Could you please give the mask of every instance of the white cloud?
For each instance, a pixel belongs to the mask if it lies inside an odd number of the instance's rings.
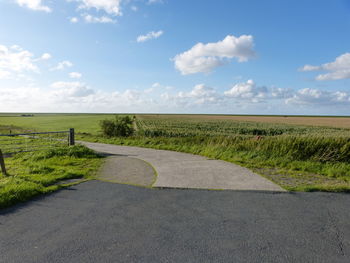
[[[35,59],[33,54],[27,50],[23,50],[20,46],[15,45],[11,47],[7,47],[3,45],[0,45],[0,78],[9,78],[13,74],[18,74],[24,72],[34,72],[39,73],[39,68],[35,63],[39,59]]]
[[[98,17],[87,14],[84,14],[83,17],[85,21],[85,22],[90,23],[115,23],[117,22],[113,19],[107,16],[104,16]]]
[[[156,31],[152,31],[148,33],[145,35],[141,35],[137,37],[137,42],[143,42],[153,39],[159,38],[164,32],[162,30],[155,32]]]
[[[163,0],[148,0],[147,4],[151,5],[152,4],[157,4],[164,3]]]
[[[328,71],[328,73],[317,75],[315,79],[320,81],[329,80],[350,79],[350,53],[344,53],[336,58],[335,61],[328,63],[323,64],[319,66],[307,65],[304,66],[299,70],[304,71]]]
[[[220,96],[214,89],[203,84],[198,84],[189,92],[178,92],[177,94],[173,95],[172,95],[168,93],[164,93],[162,94],[162,98],[168,101],[175,103],[175,105],[180,105],[187,107],[193,105],[216,104],[221,100]]]
[[[142,91],[130,90],[108,92],[100,90],[94,90],[84,83],[79,81],[59,81],[51,84],[49,88],[39,88],[32,85],[25,87],[8,87],[0,86],[0,111],[66,112],[150,112],[217,113],[274,113],[277,108],[281,113],[290,108],[289,114],[299,112],[306,114],[312,112],[326,114],[331,110],[335,113],[340,112],[348,115],[350,111],[350,93],[342,91],[323,91],[315,89],[304,89],[293,91],[288,99],[283,95],[274,96],[273,92],[284,95],[287,90],[274,90],[275,88],[268,89],[264,97],[265,101],[253,101],[241,96],[246,92],[241,92],[235,97],[228,96],[224,93],[202,84],[197,85],[187,92],[157,93],[157,87]]]
[[[50,12],[53,10],[47,6],[43,5],[42,2],[44,1],[40,0],[16,0],[17,4],[22,7],[26,7],[33,10],[38,11]]]
[[[250,35],[243,35],[239,37],[228,35],[221,41],[214,43],[202,44],[204,43],[198,43],[189,50],[183,53],[176,55],[174,59],[176,69],[177,69],[184,75],[202,72],[207,73],[211,71],[215,68],[228,62],[228,59],[237,58],[238,62],[243,62],[255,56],[255,52],[253,50],[253,37]]]
[[[338,91],[326,91],[315,89],[306,88],[304,89],[298,90],[294,95],[294,96],[286,100],[287,105],[288,104],[299,104],[306,105],[304,104],[313,105],[325,105],[350,104],[350,93],[346,92]]]
[[[73,66],[73,63],[67,60],[61,62],[59,62],[56,67],[49,69],[52,71],[59,70],[63,70],[67,68],[69,68]]]
[[[50,87],[54,89],[55,89],[52,93],[53,96],[62,98],[77,97],[85,97],[94,93],[95,92],[84,83],[76,81],[77,82],[68,82],[60,81],[58,82],[52,83]]]
[[[121,4],[122,0],[67,0],[70,1],[74,1],[80,3],[78,7],[80,9],[95,9],[98,11],[102,10],[108,14],[115,16],[120,16],[122,15],[121,8]]]
[[[229,90],[224,92],[225,96],[239,99],[248,100],[252,102],[259,102],[266,98],[268,94],[268,90],[266,87],[262,86],[260,87],[255,84],[253,80],[249,80],[246,82],[236,84]]]
[[[137,12],[138,11],[138,7],[134,5],[133,5],[130,7],[132,11]]]
[[[321,70],[321,67],[320,66],[316,66],[310,65],[306,64],[308,65],[304,65],[301,69],[300,67],[299,71],[303,71],[305,72],[310,71],[314,71]]]
[[[167,90],[167,91],[175,89],[173,88],[175,87],[159,84],[161,83],[156,82],[152,84],[152,88],[154,89]]]
[[[0,79],[6,79],[10,78],[11,74],[9,71],[1,70],[0,68]]]
[[[291,89],[279,88],[274,87],[270,89],[270,91],[272,98],[281,99],[287,99],[292,97],[294,93],[295,92]]]
[[[155,88],[147,88],[149,89],[145,89],[144,92],[145,94],[149,94],[155,91]]]
[[[51,54],[47,53],[44,53],[41,57],[42,60],[47,60],[52,58]]]
[[[161,87],[161,84],[157,82],[156,82],[152,84],[152,88],[157,88]]]
[[[70,78],[79,79],[82,77],[82,74],[78,72],[73,72],[69,73],[69,76]]]
[[[69,19],[71,23],[75,23],[79,22],[79,19],[77,17],[73,17]]]

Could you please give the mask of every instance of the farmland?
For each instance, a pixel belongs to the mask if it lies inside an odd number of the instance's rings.
[[[186,152],[223,160],[239,164],[249,168],[289,190],[300,191],[312,191],[316,190],[333,191],[350,191],[350,118],[344,117],[326,117],[274,116],[239,116],[217,115],[136,115],[134,126],[136,129],[133,136],[107,138],[100,135],[99,121],[106,119],[113,119],[115,115],[105,114],[35,114],[31,117],[22,117],[18,115],[3,115],[0,119],[0,125],[4,129],[21,129],[41,131],[66,130],[72,127],[78,132],[78,139],[96,142],[101,142],[124,145],[129,145]]]
[[[250,123],[279,124],[282,126],[292,126],[297,127],[301,126],[312,127],[328,127],[350,129],[350,117],[322,117],[284,116],[243,116],[221,115],[158,115],[137,114],[138,120],[153,122],[175,122],[178,124],[181,120],[185,123],[196,123],[209,122],[213,123],[217,122],[221,124],[230,123],[238,124],[239,123]],[[99,121],[113,118],[115,114],[35,114],[31,117],[24,117],[19,113],[0,113],[0,133],[5,133],[5,129],[20,127],[22,129],[33,131],[49,131],[66,130],[73,127],[80,133],[98,134],[100,130],[99,125]]]

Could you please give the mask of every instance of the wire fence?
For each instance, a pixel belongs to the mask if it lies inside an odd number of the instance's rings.
[[[36,151],[43,150],[55,147],[61,147],[65,145],[75,145],[74,136],[74,129],[71,129],[67,131],[45,132],[17,133],[15,134],[12,133],[8,134],[0,134],[0,149],[2,152],[4,157],[8,157],[14,154],[22,152],[31,152]]]

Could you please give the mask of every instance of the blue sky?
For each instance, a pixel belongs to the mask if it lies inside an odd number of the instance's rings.
[[[258,114],[297,114],[350,115],[350,0],[291,1],[269,0],[264,1],[242,0],[188,1],[178,0],[0,0],[0,112],[126,112],[191,113]]]

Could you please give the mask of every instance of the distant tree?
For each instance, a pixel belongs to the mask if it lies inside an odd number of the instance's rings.
[[[133,126],[133,120],[128,116],[120,116],[116,115],[115,120],[102,120],[100,123],[101,128],[103,135],[107,136],[108,137],[127,137],[132,135],[134,131]]]

